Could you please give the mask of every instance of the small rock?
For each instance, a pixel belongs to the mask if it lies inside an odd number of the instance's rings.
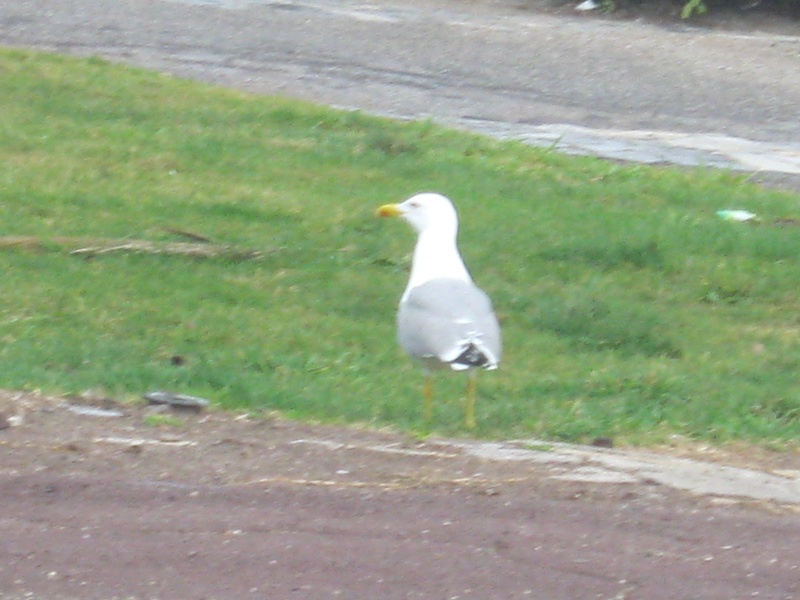
[[[600,448],[613,448],[614,444],[613,439],[609,437],[605,437],[601,436],[594,439],[591,443],[592,446]]]
[[[143,397],[151,404],[164,405],[179,409],[191,410],[199,412],[208,406],[211,403],[205,399],[197,397],[160,391],[146,393]]]
[[[79,442],[73,440],[73,441],[66,442],[60,446],[60,450],[61,449],[67,452],[84,453],[85,449],[81,445]]]
[[[0,430],[21,426],[23,422],[23,417],[20,415],[13,415],[9,416],[4,413],[0,413]]]

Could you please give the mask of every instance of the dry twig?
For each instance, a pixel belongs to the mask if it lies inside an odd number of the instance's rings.
[[[200,258],[225,258],[237,260],[249,260],[261,258],[264,253],[259,250],[241,248],[236,246],[205,243],[171,242],[159,242],[144,240],[87,238],[59,237],[44,239],[31,236],[9,236],[0,238],[0,249],[18,249],[42,252],[70,248],[69,253],[73,255],[92,256],[116,252],[124,252],[195,257]]]

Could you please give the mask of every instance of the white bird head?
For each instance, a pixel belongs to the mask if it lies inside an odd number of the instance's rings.
[[[415,287],[435,278],[457,279],[469,282],[471,278],[458,250],[456,242],[458,226],[458,216],[452,203],[447,197],[437,193],[420,193],[401,203],[381,206],[378,210],[378,215],[382,217],[401,217],[416,230],[418,237],[414,252],[411,272],[404,297]]]
[[[451,201],[443,195],[436,193],[420,193],[399,204],[389,204],[381,206],[378,210],[378,215],[383,217],[394,216],[400,216],[411,225],[419,235],[434,229],[438,235],[446,235],[455,237],[458,226],[458,219],[456,210]]]

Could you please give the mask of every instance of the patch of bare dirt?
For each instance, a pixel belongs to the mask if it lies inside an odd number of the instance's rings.
[[[453,598],[573,598],[722,599],[753,597],[787,600],[800,594],[800,524],[796,512],[767,504],[694,497],[659,485],[570,482],[555,478],[549,466],[525,461],[484,460],[466,454],[442,440],[417,440],[394,432],[291,422],[274,416],[257,418],[215,411],[167,413],[144,404],[121,404],[102,397],[50,398],[25,393],[0,392],[0,409],[7,425],[0,433],[0,598]]]

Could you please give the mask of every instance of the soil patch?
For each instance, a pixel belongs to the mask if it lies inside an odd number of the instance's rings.
[[[793,507],[685,494],[653,483],[589,483],[563,480],[551,466],[529,462],[478,459],[445,440],[418,440],[392,432],[293,422],[270,416],[257,418],[221,412],[163,412],[163,408],[121,404],[105,398],[53,398],[6,392],[0,398],[8,427],[0,431],[0,598],[437,598],[716,598],[751,597],[789,599],[800,593],[800,522]]]

